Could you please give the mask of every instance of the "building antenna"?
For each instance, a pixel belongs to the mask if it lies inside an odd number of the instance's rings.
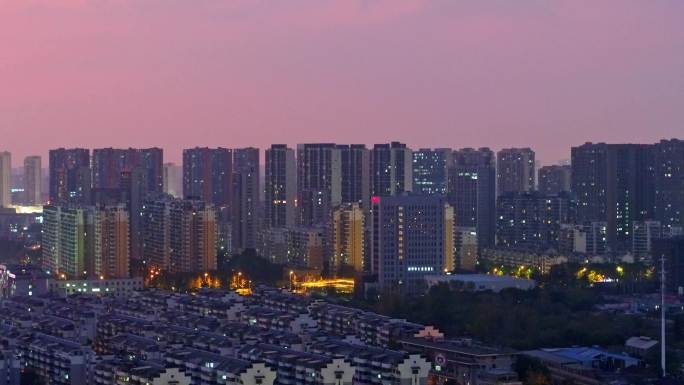
[[[661,362],[662,376],[665,377],[666,375],[666,337],[665,300],[665,258],[664,253],[661,257]]]

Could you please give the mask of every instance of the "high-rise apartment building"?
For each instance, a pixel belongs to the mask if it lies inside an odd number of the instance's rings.
[[[543,194],[552,195],[558,194],[562,192],[567,192],[571,191],[571,182],[572,168],[568,165],[552,165],[541,167],[538,172],[538,191]]]
[[[93,188],[119,188],[121,184],[122,174],[140,168],[145,175],[145,184],[143,187],[147,194],[158,194],[163,192],[163,150],[160,148],[152,148],[140,149],[130,148],[126,149],[104,148],[99,149],[94,149],[92,155],[92,180]]]
[[[684,227],[684,140],[674,139],[670,140],[662,140],[654,145],[654,199],[655,205],[653,218],[659,221],[668,229],[674,227]]]
[[[402,143],[396,142],[392,142],[387,144],[375,144],[371,152],[371,195],[376,196],[390,196],[413,191],[413,161],[412,150]]]
[[[93,244],[93,266],[89,268],[95,276],[106,278],[128,278],[130,274],[129,221],[129,214],[125,205],[112,206],[94,207],[92,212],[93,218],[93,223],[92,236],[94,237]]]
[[[684,236],[677,236],[677,237],[657,239],[653,242],[653,254],[661,258],[665,258],[665,276],[666,290],[670,293],[680,295],[684,295]],[[657,274],[659,277],[661,264],[655,263]]]
[[[176,163],[164,163],[163,168],[163,192],[176,198],[182,198],[183,194],[182,192],[183,186],[182,179],[182,168],[175,164]]]
[[[4,151],[6,152],[0,152],[0,207],[8,207],[12,204],[11,193],[11,153]]]
[[[88,149],[83,149],[79,148],[69,149],[60,148],[49,151],[49,196],[51,204],[72,203],[87,204],[90,200],[91,184],[90,154]]]
[[[218,207],[230,207],[232,202],[233,182],[233,154],[232,150],[224,148],[217,148],[213,149],[196,147],[198,148],[186,149],[183,152],[183,193],[184,197],[198,199],[211,203]]]
[[[217,230],[216,211],[213,205],[199,200],[184,200],[167,198],[146,201],[143,208],[144,255],[149,266],[153,266],[172,273],[187,272],[204,272],[217,269]]]
[[[296,172],[296,163],[294,150],[283,144],[275,144],[265,151],[265,185],[264,226],[268,228],[276,228],[291,227],[295,225],[296,221],[296,197],[297,193]]]
[[[314,227],[295,227],[287,231],[287,261],[289,265],[321,271],[324,269],[325,263],[326,235],[326,229],[322,227],[316,226]]]
[[[437,149],[422,149],[413,152],[413,192],[420,194],[426,194],[430,195],[434,194],[447,195],[448,174],[448,170],[453,161],[452,156],[454,150],[443,148]]]
[[[349,204],[344,204],[334,210],[331,223],[332,231],[332,254],[331,269],[335,275],[340,275],[351,270],[357,273],[363,272],[364,268],[365,234],[365,220],[364,211],[359,203],[351,203]]]
[[[88,245],[86,237],[88,230],[88,213],[86,208],[54,205],[44,206],[43,215],[42,259],[44,268],[54,274],[62,274],[72,278],[85,278],[88,273]]]
[[[654,240],[662,237],[662,226],[660,222],[650,220],[648,221],[634,221],[631,235],[632,233],[632,245],[631,249],[632,253],[635,257],[646,259],[652,257],[652,245]]]
[[[332,209],[341,203],[341,161],[340,150],[332,142],[322,144],[299,144],[297,148],[297,183],[298,191],[297,198],[299,210],[299,223],[306,227],[329,223]]]
[[[252,249],[256,248],[256,236],[259,224],[260,198],[260,188],[259,149],[255,148],[243,148],[233,150],[233,180],[234,186],[231,218],[232,230],[232,244],[233,250],[242,250],[250,248]]]
[[[630,248],[631,238],[630,233],[634,221],[640,221],[653,218],[655,205],[653,145],[625,144],[588,143],[572,148],[572,190],[577,196],[577,219],[579,223],[606,222],[608,242],[613,251],[623,251]]]
[[[102,277],[113,278],[129,278],[129,215],[125,205],[111,206],[70,206],[48,205],[44,207],[43,238],[43,267],[47,270],[56,274],[74,278]]]
[[[363,144],[353,144],[349,145],[339,145],[335,147],[340,151],[341,197],[341,203],[359,203],[366,211],[369,207],[370,203],[370,152]]]
[[[535,188],[535,152],[529,148],[509,148],[500,150],[497,154],[497,196],[512,192],[516,193],[533,191]]]
[[[457,227],[475,228],[477,235],[478,244],[479,248],[493,246],[495,241],[495,207],[496,203],[495,190],[495,169],[493,152],[487,148],[474,149],[466,148],[453,152],[454,163],[449,172],[449,178],[447,200],[454,209]]]
[[[507,193],[498,197],[497,208],[497,246],[515,249],[536,250],[558,249],[561,225],[572,222],[572,201],[567,193],[559,195],[547,195],[537,192],[527,193]]]
[[[24,193],[25,195],[24,200],[26,204],[33,205],[38,205],[42,204],[42,173],[41,156],[28,156],[24,158]]]
[[[373,197],[372,203],[370,247],[371,253],[371,271],[377,275],[379,284],[382,290],[413,294],[421,292],[424,288],[424,275],[439,274],[454,269],[454,215],[452,207],[447,203],[445,198],[439,196],[409,195],[398,195],[389,197]]]

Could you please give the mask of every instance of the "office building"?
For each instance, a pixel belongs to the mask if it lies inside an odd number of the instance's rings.
[[[654,145],[654,196],[655,207],[653,219],[660,221],[662,225],[668,229],[672,227],[680,227],[684,226],[684,187],[684,140],[673,139],[669,140],[662,140]]]
[[[558,249],[561,224],[571,223],[572,202],[568,194],[554,195],[547,195],[537,192],[530,192],[526,193],[507,193],[498,197],[497,208],[497,246],[516,249],[541,250],[550,249]]]
[[[213,205],[197,200],[188,200],[173,199],[168,197],[154,200],[149,200],[144,203],[143,208],[142,228],[143,232],[143,254],[148,265],[173,273],[186,272],[203,272],[216,270],[218,234],[216,211]]]
[[[232,233],[232,246],[233,250],[237,250],[252,249],[256,248],[256,236],[259,225],[260,201],[260,190],[259,149],[255,148],[244,148],[233,150],[233,183],[234,185],[231,217]]]
[[[322,144],[299,144],[297,148],[297,184],[298,190],[297,199],[299,210],[299,223],[303,226],[312,226],[325,224],[329,222],[333,207],[339,205],[342,199],[341,168],[341,157],[340,150],[333,143],[324,143]]]
[[[538,191],[543,194],[550,195],[554,195],[563,192],[567,192],[571,191],[571,180],[572,168],[568,165],[552,165],[541,167],[538,172]]]
[[[339,275],[344,272],[348,273],[352,272],[359,273],[363,272],[364,268],[365,234],[365,219],[364,212],[359,203],[354,203],[350,204],[344,204],[334,210],[331,223],[332,227],[332,270],[334,275]]]
[[[398,142],[393,142],[386,144],[375,144],[371,152],[371,196],[390,196],[413,191],[413,161],[412,150],[402,143]]]
[[[232,179],[233,175],[233,155],[232,150],[224,148],[197,148],[187,149],[183,150],[183,196],[192,199],[200,199],[206,202],[211,203],[218,207],[230,207],[232,201],[233,183]]]
[[[422,149],[413,152],[413,192],[420,194],[436,194],[447,195],[448,174],[448,170],[453,161],[452,156],[454,150],[443,148],[438,149]]]
[[[517,193],[533,191],[535,188],[535,153],[529,148],[509,148],[500,150],[497,154],[497,196],[513,192]]]
[[[264,227],[273,228],[291,227],[295,225],[296,221],[296,204],[297,186],[296,163],[294,150],[282,144],[275,144],[265,151],[265,184]]]
[[[341,173],[341,203],[359,203],[364,210],[369,209],[370,199],[370,152],[363,144],[353,144],[349,145],[339,145],[335,147],[340,151]]]
[[[442,196],[402,195],[390,197],[374,197],[372,202],[370,247],[371,253],[371,271],[377,275],[379,286],[384,290],[412,294],[422,292],[424,275],[454,270],[454,214],[452,208]]]
[[[25,204],[32,205],[39,205],[43,203],[42,194],[42,173],[41,156],[27,156],[24,160],[24,193],[25,195],[24,200]]]
[[[60,148],[49,151],[49,199],[51,204],[74,203],[86,204],[90,201],[91,180],[90,157],[89,150],[77,148],[71,149]]]
[[[486,247],[494,245],[496,224],[495,169],[493,152],[487,148],[474,149],[466,148],[453,152],[454,162],[449,171],[449,178],[447,200],[454,209],[455,214],[456,226],[476,228],[478,248]]]
[[[11,153],[4,151],[6,152],[0,152],[0,207],[8,207],[12,204],[11,189],[11,174],[12,170],[11,163]]]
[[[608,244],[614,252],[628,250],[631,245],[630,232],[634,221],[653,219],[655,206],[653,145],[624,144],[587,143],[572,149],[572,189],[577,198],[577,219],[578,223],[606,222]]]

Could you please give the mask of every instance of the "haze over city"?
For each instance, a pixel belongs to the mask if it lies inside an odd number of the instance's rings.
[[[684,385],[684,19],[684,0],[655,0],[0,0],[0,385]]]
[[[0,6],[0,33],[3,49],[0,55],[0,129],[1,145],[19,159],[31,154],[46,156],[49,147],[163,147],[167,161],[181,162],[181,149],[197,145],[266,148],[272,143],[332,142],[370,144],[398,140],[420,147],[532,146],[544,165],[568,158],[570,146],[592,141],[649,143],[681,134],[684,112],[680,105],[684,92],[684,3],[680,1],[361,1],[168,1],[4,0]]]

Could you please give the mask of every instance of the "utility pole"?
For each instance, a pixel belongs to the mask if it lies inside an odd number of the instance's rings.
[[[665,258],[664,253],[661,257],[661,361],[662,377],[666,377],[666,335],[665,302]]]

